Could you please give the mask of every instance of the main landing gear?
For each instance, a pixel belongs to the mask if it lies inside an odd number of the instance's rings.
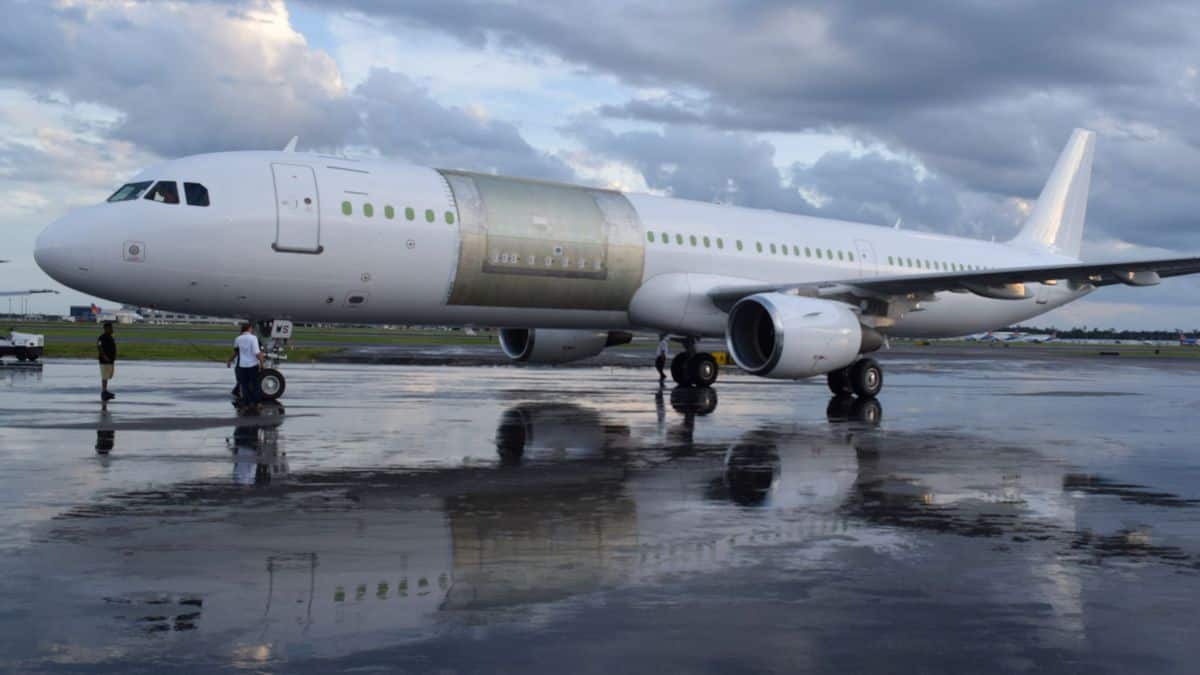
[[[863,358],[848,366],[838,370],[832,371],[827,375],[829,388],[835,396],[842,396],[855,395],[861,398],[875,398],[881,390],[883,385],[883,372],[881,366],[872,358]]]
[[[719,372],[719,366],[712,354],[701,352],[696,352],[694,340],[687,340],[685,344],[685,351],[678,354],[671,361],[671,374],[674,381],[681,386],[701,388],[711,387],[717,380]]]

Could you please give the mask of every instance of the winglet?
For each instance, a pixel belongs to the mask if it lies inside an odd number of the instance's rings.
[[[294,152],[296,148],[298,141],[298,136],[293,136],[291,139],[283,149],[282,152]]]
[[[1050,176],[1022,229],[1012,243],[1044,248],[1077,258],[1080,252],[1090,183],[1095,137],[1094,132],[1084,129],[1075,129],[1058,159]]]

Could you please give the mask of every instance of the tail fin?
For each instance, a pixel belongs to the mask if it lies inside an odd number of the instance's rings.
[[[1068,256],[1079,258],[1091,175],[1095,136],[1094,132],[1083,129],[1075,129],[1060,156],[1034,207],[1019,233],[1010,243],[1027,247],[1040,247]]]

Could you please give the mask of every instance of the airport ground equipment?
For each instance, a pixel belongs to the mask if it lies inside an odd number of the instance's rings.
[[[0,358],[12,355],[18,362],[37,362],[42,356],[44,352],[44,335],[25,333],[10,330],[6,337],[0,337]]]

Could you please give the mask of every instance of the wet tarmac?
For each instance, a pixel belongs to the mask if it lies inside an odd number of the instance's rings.
[[[709,394],[658,388],[649,369],[291,365],[285,407],[254,418],[236,416],[229,402],[230,371],[207,364],[120,364],[107,411],[96,402],[95,364],[61,361],[37,370],[0,370],[0,672],[1015,672],[1196,672],[1200,589],[1200,364],[962,358],[937,363],[897,353],[886,356],[887,384],[879,402],[831,401],[822,383],[774,383],[727,372]]]

